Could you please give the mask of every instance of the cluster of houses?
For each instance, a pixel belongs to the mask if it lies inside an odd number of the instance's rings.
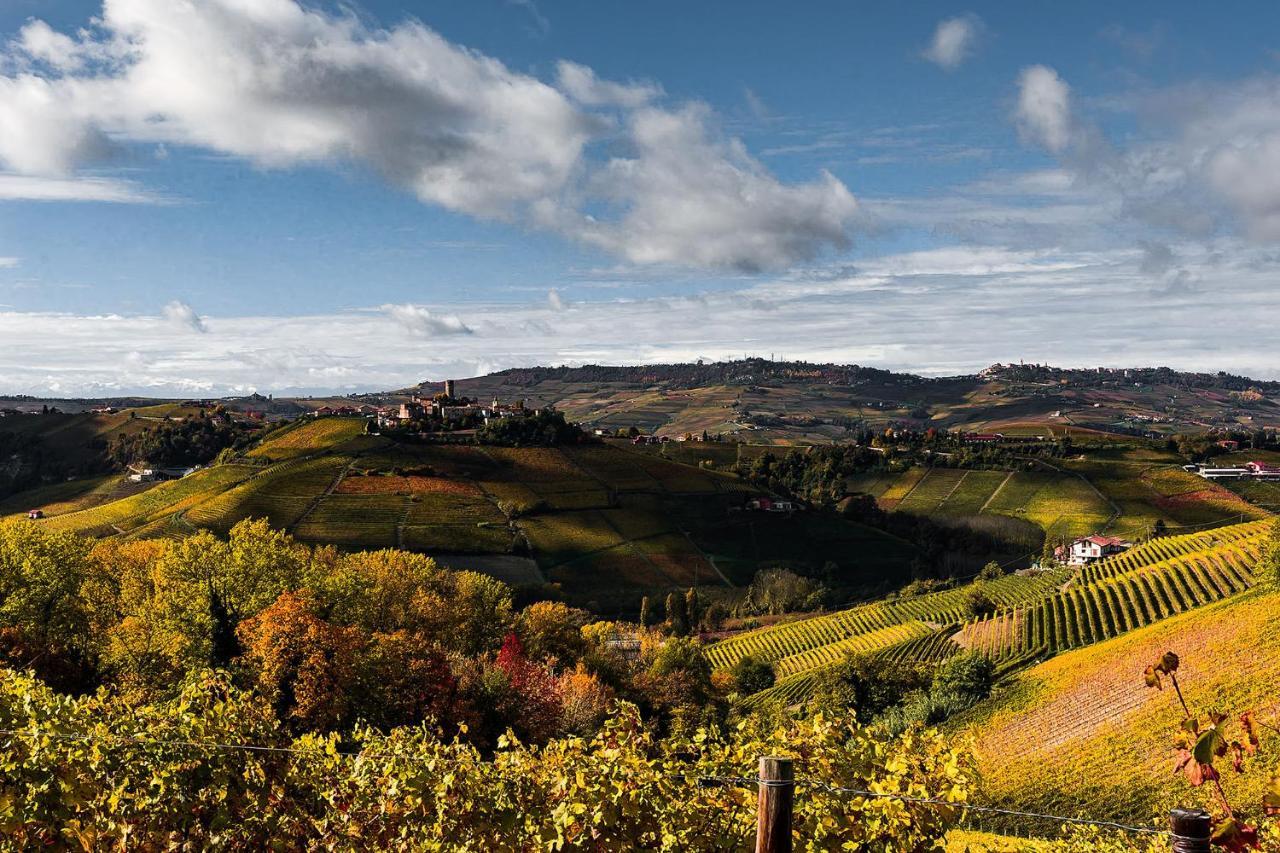
[[[199,470],[203,466],[175,467],[154,467],[129,465],[127,478],[133,482],[152,482],[181,479]]]
[[[1183,466],[1184,470],[1209,480],[1230,479],[1280,480],[1280,466],[1257,461],[1251,461],[1238,466],[1217,466],[1206,464],[1191,464]]]
[[[408,422],[427,419],[441,422],[447,426],[469,422],[487,424],[494,420],[536,414],[537,410],[527,409],[523,399],[510,403],[504,403],[496,398],[487,405],[474,400],[456,397],[454,380],[445,380],[444,393],[433,398],[413,396],[410,401],[402,403],[395,409],[380,409],[377,413],[378,425],[382,428],[394,428]]]
[[[1118,554],[1132,547],[1132,543],[1120,538],[1095,534],[1090,536],[1078,538],[1071,542],[1057,547],[1054,554],[1057,561],[1074,566],[1080,566]]]
[[[395,406],[348,405],[334,406],[322,406],[312,411],[313,417],[351,416],[375,419],[380,429],[394,429],[414,421],[433,420],[449,426],[466,422],[488,424],[491,420],[536,414],[538,410],[527,409],[522,399],[509,404],[496,399],[487,405],[474,400],[455,397],[455,380],[445,380],[443,393],[432,398],[415,395],[408,401]]]
[[[1018,442],[1025,443],[1043,441],[1044,437],[1036,435],[1006,435],[1002,433],[978,433],[970,432],[960,434],[961,442],[968,444],[993,444],[1009,442]]]

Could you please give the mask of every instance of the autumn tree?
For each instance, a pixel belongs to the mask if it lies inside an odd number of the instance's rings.
[[[316,616],[314,601],[297,593],[285,592],[274,603],[240,625],[236,633],[245,650],[242,660],[252,674],[256,688],[271,701],[280,720],[292,720],[300,730],[330,730],[347,721],[357,680],[357,659],[362,650],[363,640],[357,628],[334,626]]]
[[[89,653],[88,618],[80,590],[85,574],[87,556],[90,549],[89,541],[69,534],[52,532],[43,526],[23,521],[0,522],[0,625],[21,627],[31,642],[50,647],[57,647],[81,654]]]
[[[521,611],[517,620],[518,632],[528,655],[533,659],[567,663],[580,659],[587,644],[580,629],[589,619],[589,614],[584,611],[574,609],[560,602],[541,601],[530,604]]]

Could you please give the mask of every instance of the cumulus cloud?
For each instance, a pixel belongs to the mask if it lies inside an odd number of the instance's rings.
[[[566,309],[566,302],[558,291],[553,288],[548,291],[548,303],[551,309],[558,312]]]
[[[1068,84],[1050,68],[1035,65],[1021,72],[1015,119],[1025,139],[1056,156],[1075,181],[1109,191],[1121,201],[1123,216],[1160,230],[1206,238],[1221,232],[1239,232],[1260,243],[1280,240],[1280,77],[1271,74],[1228,84],[1205,84],[1150,91],[1130,98],[1128,106],[1143,129],[1124,147],[1111,142],[1098,124],[1077,113]]]
[[[930,43],[922,52],[924,58],[949,71],[956,68],[972,55],[983,29],[982,21],[975,15],[970,14],[941,20],[937,25]]]
[[[22,70],[0,78],[0,164],[18,175],[64,178],[130,144],[194,146],[249,160],[265,169],[348,162],[364,164],[427,203],[472,216],[515,222],[607,248],[631,260],[748,269],[789,264],[847,241],[854,203],[848,189],[827,174],[811,185],[783,185],[715,127],[710,111],[699,107],[663,109],[653,103],[662,93],[655,84],[606,82],[585,66],[563,62],[551,84],[456,44],[415,20],[379,30],[350,15],[329,15],[290,0],[106,0],[94,29],[66,36],[37,21],[27,25],[0,65]],[[649,222],[654,205],[668,205],[691,231],[679,232]],[[600,161],[594,142],[621,153],[618,159]],[[655,136],[684,147],[658,150]],[[685,180],[691,173],[706,177],[691,186]]]
[[[434,337],[473,334],[473,330],[463,323],[459,316],[436,314],[425,308],[410,304],[389,305],[382,306],[381,310],[392,320],[411,334],[422,337]]]
[[[581,104],[591,106],[615,106],[635,108],[645,105],[663,94],[661,87],[650,82],[624,83],[600,80],[588,66],[562,60],[558,65],[558,87]]]
[[[161,312],[163,316],[170,324],[203,334],[209,332],[205,322],[189,304],[178,300],[174,300],[165,305]]]
[[[781,267],[798,259],[814,257],[824,245],[846,246],[848,226],[857,210],[855,199],[842,183],[825,171],[817,181],[800,185],[784,185],[774,179],[740,142],[716,137],[709,131],[707,107],[695,104],[676,111],[647,108],[635,111],[630,118],[630,135],[635,147],[634,155],[616,157],[595,177],[595,190],[623,212],[614,222],[580,214],[575,227],[586,240],[636,263],[694,264],[754,271]]]
[[[1021,131],[1027,139],[1043,146],[1053,153],[1060,153],[1066,149],[1071,140],[1071,124],[1070,87],[1059,76],[1055,70],[1043,65],[1036,65],[1024,69],[1019,75],[1016,120]]]

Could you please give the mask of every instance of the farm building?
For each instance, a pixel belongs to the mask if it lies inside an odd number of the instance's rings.
[[[798,504],[789,500],[777,499],[762,497],[760,498],[752,498],[747,503],[747,508],[751,510],[767,512],[792,512],[800,508]]]
[[[1205,479],[1252,479],[1273,480],[1280,479],[1280,467],[1266,463],[1256,461],[1252,461],[1240,466],[1228,466],[1186,465],[1184,469]]]
[[[200,466],[184,467],[152,467],[130,466],[128,479],[133,482],[152,482],[181,479],[199,470]]]
[[[1096,535],[1078,538],[1068,545],[1061,546],[1055,550],[1055,556],[1071,565],[1084,565],[1124,551],[1132,547],[1132,543],[1116,537]]]
[[[38,509],[30,509],[27,514],[28,519],[34,520],[38,520],[44,518],[44,514],[42,510]]]

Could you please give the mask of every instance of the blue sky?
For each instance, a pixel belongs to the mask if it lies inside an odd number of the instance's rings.
[[[0,341],[0,392],[65,393],[365,390],[522,364],[643,361],[771,353],[951,374],[1018,358],[1076,364],[1165,364],[1275,376],[1276,242],[1280,237],[1279,9],[1266,4],[995,4],[810,2],[783,12],[776,3],[422,2],[295,3],[291,0],[8,0],[0,11]]]

